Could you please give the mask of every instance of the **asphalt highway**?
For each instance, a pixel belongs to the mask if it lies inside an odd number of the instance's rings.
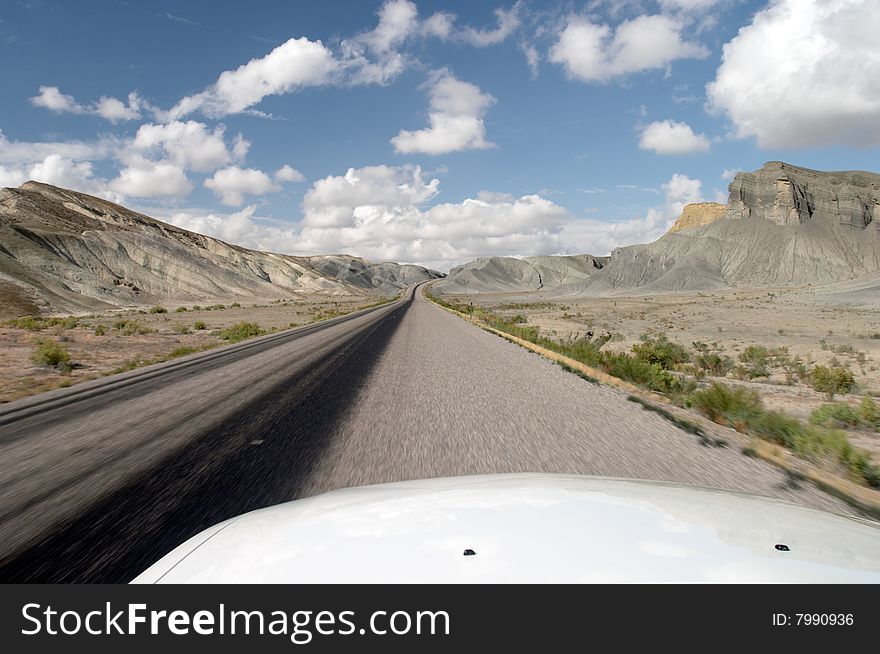
[[[0,411],[0,582],[126,582],[196,532],[240,513],[337,488],[409,479],[504,472],[554,472],[650,479],[756,493],[839,513],[853,513],[845,504],[733,449],[708,445],[610,388],[591,384],[540,357],[464,321],[423,299],[419,289],[408,291],[400,301],[302,329],[277,334],[165,364],[11,403]]]

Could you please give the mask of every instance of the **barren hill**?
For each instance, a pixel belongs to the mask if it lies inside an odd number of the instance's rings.
[[[391,263],[374,263],[344,255],[301,257],[255,251],[175,227],[100,198],[30,181],[18,188],[0,189],[0,317],[49,312],[95,311],[120,306],[144,305],[167,301],[208,301],[214,298],[266,299],[288,297],[300,293],[357,294],[373,291],[389,294],[415,281],[440,277],[440,273],[417,266],[403,266]]]
[[[607,262],[607,257],[594,257],[590,255],[570,256],[538,256],[522,258],[502,257],[482,258],[452,269],[447,279],[434,285],[438,291],[448,293],[527,291],[540,291],[563,294],[584,289]]]

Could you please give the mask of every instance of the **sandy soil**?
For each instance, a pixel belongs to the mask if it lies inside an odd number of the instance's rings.
[[[306,324],[356,310],[376,302],[379,297],[343,296],[330,298],[322,297],[211,309],[194,309],[193,305],[183,305],[188,310],[177,312],[179,305],[166,305],[167,313],[151,313],[147,310],[122,310],[77,317],[78,325],[71,329],[51,327],[37,331],[12,327],[7,323],[0,327],[0,403],[54,388],[71,385],[167,356],[178,348],[208,348],[226,343],[217,336],[221,329],[242,321],[254,322],[267,332]],[[65,343],[75,367],[67,374],[34,363],[31,358],[40,339],[51,339]],[[142,334],[126,334],[112,325],[121,321],[137,322],[152,332]],[[205,329],[197,330],[194,324],[199,321],[205,322]],[[103,325],[105,333],[99,336],[95,330]]]
[[[665,333],[669,339],[691,348],[694,342],[704,342],[710,350],[735,360],[749,345],[760,345],[770,348],[787,348],[791,357],[799,356],[808,369],[815,365],[840,365],[850,369],[860,386],[855,394],[834,398],[856,404],[864,393],[880,397],[880,306],[859,306],[838,302],[833,295],[821,297],[783,289],[731,290],[713,293],[677,294],[637,297],[569,298],[554,300],[525,293],[507,294],[478,294],[449,296],[458,301],[483,306],[501,314],[521,314],[548,336],[563,339],[593,331],[596,335],[607,332],[617,335],[605,348],[627,352],[642,334]],[[788,379],[782,370],[776,370],[770,377],[749,381],[725,377],[725,383],[745,386],[759,391],[766,407],[777,409],[806,420],[811,411],[827,401],[826,396],[814,391],[801,381]],[[876,460],[880,460],[880,434],[851,432],[853,442],[873,452]]]

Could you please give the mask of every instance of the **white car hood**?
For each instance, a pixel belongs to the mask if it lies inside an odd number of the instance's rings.
[[[616,582],[880,582],[880,526],[759,497],[658,483],[556,475],[515,474],[424,480],[341,490],[252,512],[216,525],[185,542],[136,578],[133,583],[283,583]]]

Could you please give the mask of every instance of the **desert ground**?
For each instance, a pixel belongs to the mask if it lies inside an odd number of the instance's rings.
[[[211,305],[171,304],[158,308],[120,309],[104,313],[51,318],[10,320],[0,324],[0,403],[48,390],[73,384],[228,343],[223,330],[242,322],[252,323],[269,332],[300,326],[357,310],[383,300],[381,296],[315,296],[250,304],[238,302]],[[65,370],[33,360],[41,340],[63,344],[70,356],[70,370]]]
[[[578,338],[591,331],[597,336],[608,333],[613,337],[604,347],[610,350],[628,351],[645,335],[663,335],[695,352],[697,347],[730,359],[731,367],[723,383],[758,391],[765,405],[806,421],[813,410],[828,402],[827,396],[810,388],[795,372],[797,362],[809,369],[816,365],[841,366],[850,370],[858,384],[852,393],[833,398],[856,406],[865,394],[880,398],[880,301],[856,304],[843,294],[817,295],[810,289],[770,289],[764,288],[645,296],[585,297],[556,299],[532,293],[449,295],[449,299],[482,307],[503,316],[521,315],[544,335],[559,340]],[[742,373],[741,355],[750,346],[763,346],[770,354],[769,375],[752,378]],[[850,441],[872,453],[875,460],[880,459],[880,433],[849,430]],[[702,384],[713,380],[711,375],[699,375]],[[788,365],[773,366],[773,361],[787,361]]]

